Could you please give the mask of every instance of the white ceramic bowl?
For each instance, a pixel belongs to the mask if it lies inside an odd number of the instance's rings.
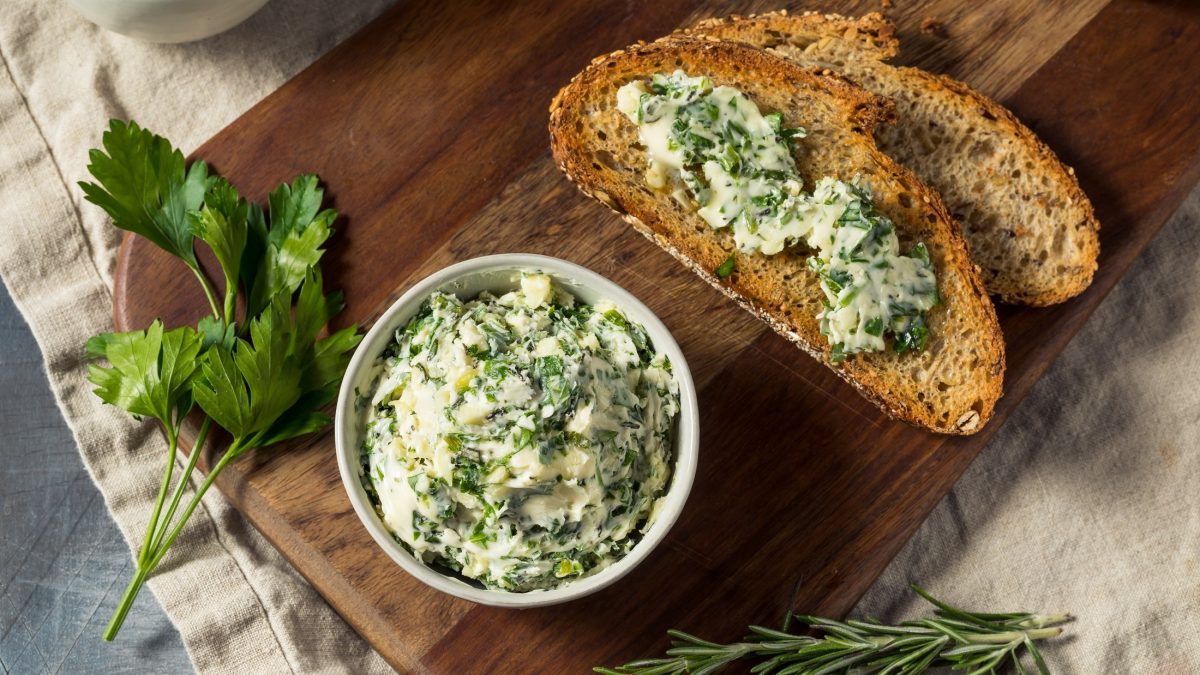
[[[141,40],[160,43],[177,43],[197,40],[217,34],[236,26],[260,9],[268,0],[67,0],[68,4],[87,19],[108,30]]]
[[[367,334],[352,357],[340,389],[335,415],[335,438],[338,463],[343,482],[356,514],[379,546],[407,572],[433,588],[470,601],[493,606],[522,608],[558,604],[596,592],[628,573],[660,543],[681,512],[691,488],[696,470],[699,440],[698,409],[694,385],[682,351],[661,321],[643,304],[618,285],[584,267],[555,258],[529,254],[503,254],[476,258],[447,267],[413,286],[385,312]],[[595,575],[571,582],[555,589],[516,593],[479,588],[422,564],[393,538],[374,510],[360,479],[360,449],[366,412],[357,410],[355,389],[367,393],[380,369],[378,357],[392,340],[395,330],[405,325],[434,291],[452,292],[467,300],[483,291],[504,292],[517,288],[521,271],[537,271],[549,274],[558,286],[588,305],[609,299],[631,319],[644,326],[657,352],[666,353],[679,386],[680,408],[675,437],[675,465],[671,485],[654,523],[628,555]]]

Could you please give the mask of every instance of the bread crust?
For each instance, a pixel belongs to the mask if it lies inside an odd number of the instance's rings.
[[[793,14],[784,9],[772,12],[705,19],[676,33],[682,35],[727,39],[721,35],[730,26],[747,27],[752,26],[768,37],[771,31],[778,33],[780,37],[803,30],[817,37],[835,36],[852,43],[868,57],[882,61],[895,57],[899,52],[900,43],[897,37],[895,24],[877,12],[867,13],[855,19],[836,14],[824,14],[814,11]],[[754,45],[769,49],[772,44]]]
[[[898,88],[938,98],[954,109],[956,120],[945,120],[947,128],[957,120],[969,119],[972,126],[985,127],[1007,138],[1033,158],[1033,168],[1061,199],[1060,218],[1050,219],[1053,227],[1070,228],[1071,246],[1058,247],[1006,246],[998,227],[1011,232],[1027,231],[1030,224],[983,209],[965,224],[965,236],[980,265],[986,289],[1004,302],[1041,307],[1060,303],[1083,292],[1093,280],[1099,254],[1099,225],[1092,206],[1080,186],[1073,170],[1064,164],[1050,148],[1004,106],[955,79],[909,67],[898,67],[884,63],[898,53],[895,25],[875,12],[856,19],[812,12],[795,16],[784,11],[704,20],[677,34],[732,40],[769,50],[809,68],[815,60],[796,55],[810,46],[820,53],[829,51],[828,41],[838,40],[837,52],[871,68],[874,76],[889,79]],[[929,184],[946,188],[956,177],[948,168],[940,167],[920,174]],[[1055,275],[1040,274],[1043,267],[1061,270]],[[903,158],[881,143],[885,151],[903,163]],[[1055,233],[1045,233],[1044,239],[1056,240]],[[896,122],[906,132],[903,115]],[[850,67],[844,68],[850,78],[855,79]],[[967,185],[961,185],[960,194],[968,191]]]
[[[910,172],[880,153],[871,139],[871,130],[891,116],[891,104],[828,70],[809,70],[758,49],[725,41],[674,35],[652,43],[642,43],[597,58],[556,95],[549,110],[552,153],[560,168],[582,191],[613,209],[629,224],[836,373],[892,417],[938,433],[967,434],[977,432],[990,417],[1002,390],[1005,348],[995,312],[967,252],[967,246],[939,198]],[[607,100],[621,84],[665,69],[668,63],[744,89],[759,85],[766,91],[785,91],[807,98],[826,113],[819,119],[808,119],[847,143],[846,150],[874,175],[878,207],[893,220],[901,237],[929,242],[944,302],[930,312],[931,346],[923,353],[897,355],[892,351],[854,354],[839,365],[829,364],[830,348],[810,307],[824,300],[813,280],[781,274],[783,269],[801,269],[802,256],[785,254],[748,262],[762,271],[740,269],[729,278],[720,280],[713,271],[733,248],[729,233],[711,229],[693,211],[681,215],[660,213],[675,203],[667,196],[652,193],[642,183],[640,173],[630,175],[602,165],[595,157],[637,142],[636,129]],[[780,109],[789,125],[805,122]],[[819,147],[816,139],[811,154],[840,148]],[[955,360],[960,353],[969,355],[963,364]],[[609,133],[594,133],[602,125]]]

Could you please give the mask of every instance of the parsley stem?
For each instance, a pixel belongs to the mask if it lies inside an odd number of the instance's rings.
[[[114,613],[102,636],[105,641],[110,641],[114,640],[122,625],[137,595],[145,581],[151,569],[139,565],[137,572],[128,585],[117,608]]]
[[[132,605],[150,573],[156,568],[166,551],[186,522],[197,502],[217,474],[225,459],[215,467],[209,478],[201,487],[164,546],[159,544],[167,530],[198,459],[212,423],[210,418],[206,417],[199,430],[186,468],[177,481],[169,507],[159,526],[159,514],[175,461],[178,438],[177,430],[167,426],[168,441],[170,452],[163,482],[147,534],[139,556],[137,572],[127,587],[103,635],[103,640],[112,641],[116,637]]]
[[[171,502],[163,519],[161,527],[155,534],[154,540],[150,548],[156,551],[172,520],[173,516],[180,502],[195,467],[212,424],[211,418],[205,417],[196,436],[187,464],[174,490]],[[171,458],[174,462],[174,451]]]
[[[225,294],[224,303],[224,320],[227,326],[235,323],[235,315],[237,290],[235,285],[230,285]]]
[[[217,303],[215,295],[211,285],[203,271],[198,267],[191,267],[192,270],[203,289],[211,309],[214,318],[221,318],[221,313]]]
[[[178,440],[178,430],[168,422],[164,426],[168,442],[168,454],[162,480],[140,552],[138,561],[139,567],[144,566],[152,554],[153,542],[158,525],[160,515],[172,477]],[[186,476],[182,476],[180,483],[186,482]]]
[[[165,555],[189,519],[192,513],[199,504],[203,496],[226,465],[240,454],[245,447],[239,438],[233,444],[225,452],[217,463],[212,468],[187,505],[178,522],[167,537],[156,550],[154,557],[150,560],[149,569],[153,570]]]

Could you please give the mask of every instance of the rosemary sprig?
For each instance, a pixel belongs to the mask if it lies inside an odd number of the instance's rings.
[[[1028,674],[1021,657],[1027,652],[1041,675],[1051,672],[1034,642],[1061,634],[1060,624],[1070,619],[1069,614],[1041,615],[1024,612],[1002,613],[969,612],[944,603],[914,584],[911,589],[935,606],[934,616],[887,626],[873,619],[840,621],[804,615],[789,614],[782,630],[751,625],[750,634],[741,643],[717,644],[676,629],[667,632],[674,639],[664,658],[641,659],[615,668],[598,667],[593,670],[604,675],[706,675],[744,658],[757,660],[751,673],[783,675],[826,675],[850,673],[877,673],[881,675],[912,675],[942,666],[976,675],[991,674],[1011,663],[1016,673]],[[820,635],[800,635],[787,632],[793,618]]]

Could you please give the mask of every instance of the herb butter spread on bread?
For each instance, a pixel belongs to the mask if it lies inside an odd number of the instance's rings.
[[[923,350],[928,338],[924,313],[937,302],[937,283],[924,245],[918,243],[911,255],[901,255],[892,223],[875,210],[867,185],[823,177],[811,193],[802,191],[803,182],[796,169],[789,140],[805,135],[802,129],[784,129],[781,114],[762,115],[757,105],[734,86],[714,87],[710,79],[677,71],[671,75],[655,74],[649,82],[634,80],[617,91],[617,108],[636,124],[649,159],[646,180],[654,189],[670,191],[676,199],[696,205],[698,214],[713,228],[731,228],[739,251],[771,255],[802,242],[815,252],[807,264],[819,276],[826,303],[819,315],[821,331],[832,343],[832,360],[839,363],[847,354],[885,349],[884,331],[894,334],[896,351]]]
[[[1000,104],[954,79],[909,67],[896,67],[885,62],[897,54],[896,27],[876,12],[857,19],[811,13],[799,15],[777,12],[755,16],[706,20],[687,30],[689,34],[734,41],[765,49],[807,68],[831,69],[876,94],[895,101],[895,122],[877,128],[875,137],[882,151],[908,168],[940,194],[952,216],[960,222],[974,262],[979,265],[986,289],[1006,302],[1036,306],[1059,303],[1082,292],[1089,285],[1097,268],[1099,223],[1074,174],[1033,132]]]
[[[936,195],[907,170],[877,150],[871,130],[891,114],[888,102],[837,76],[813,72],[758,49],[730,42],[677,37],[638,45],[596,59],[555,97],[549,112],[553,155],[562,170],[581,190],[618,212],[629,224],[836,373],[891,416],[939,433],[973,434],[990,418],[1002,388],[1005,349],[995,314],[959,232]],[[803,128],[806,134],[790,133],[788,153],[799,185],[817,187],[824,177],[854,178],[870,185],[872,209],[891,223],[900,251],[911,252],[923,243],[935,279],[939,302],[924,313],[929,337],[923,350],[897,351],[894,336],[884,334],[885,350],[851,353],[835,365],[831,341],[821,333],[821,315],[828,300],[821,277],[810,269],[808,260],[821,252],[803,237],[773,254],[740,252],[734,226],[714,227],[697,211],[700,203],[687,188],[678,196],[647,184],[647,150],[638,129],[618,107],[618,90],[632,82],[650,83],[654,75],[677,71],[708,78],[713,88],[732,87],[754,103],[769,126],[778,123],[780,130]],[[737,266],[727,264],[733,253]]]

